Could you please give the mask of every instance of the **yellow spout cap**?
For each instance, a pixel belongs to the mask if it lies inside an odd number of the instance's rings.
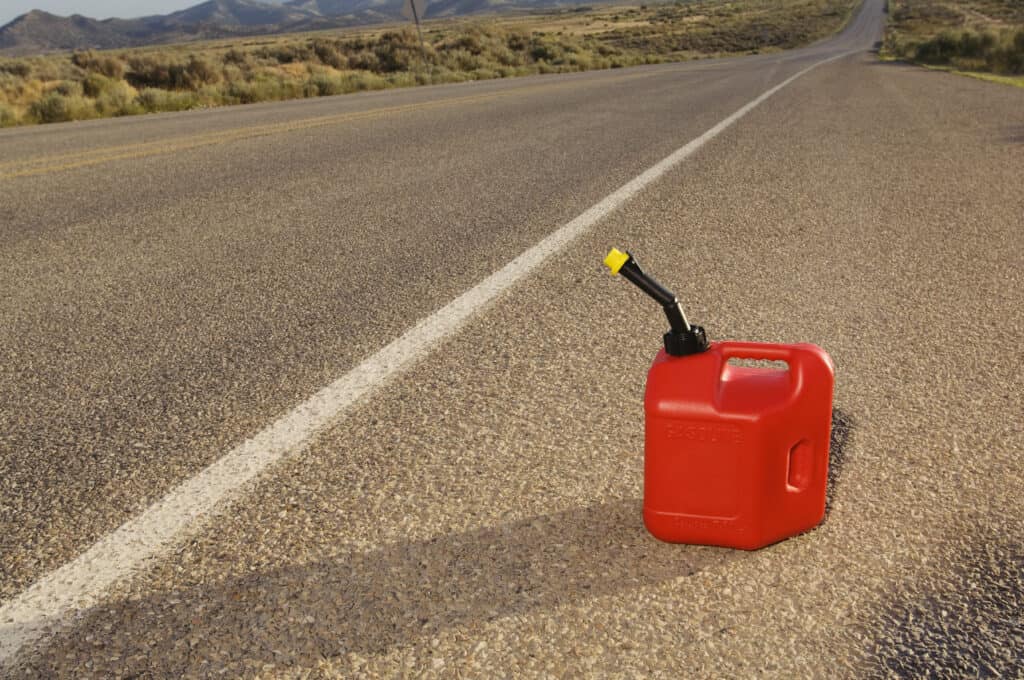
[[[604,259],[604,263],[610,270],[612,275],[617,275],[624,264],[630,259],[630,255],[613,247]]]

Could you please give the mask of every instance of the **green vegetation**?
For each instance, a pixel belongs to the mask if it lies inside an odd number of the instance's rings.
[[[0,126],[54,122],[340,94],[384,88],[608,68],[795,47],[829,35],[842,27],[859,0],[680,0],[672,4],[580,8],[524,17],[496,17],[489,21],[446,20],[426,23],[424,50],[410,27],[338,31],[100,52],[84,52],[17,59],[0,59]]]
[[[882,51],[883,56],[975,74],[993,74],[1004,78],[986,78],[1015,84],[1024,73],[1024,4],[1018,0],[890,0],[890,21]]]

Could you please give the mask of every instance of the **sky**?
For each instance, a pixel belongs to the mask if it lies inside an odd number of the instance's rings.
[[[5,25],[13,19],[33,9],[38,9],[62,16],[81,14],[92,18],[101,19],[113,17],[128,18],[156,14],[164,14],[198,4],[204,0],[0,0],[0,26]]]

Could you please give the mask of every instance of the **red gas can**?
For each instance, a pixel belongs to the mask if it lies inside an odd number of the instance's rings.
[[[674,357],[661,350],[649,371],[645,397],[644,523],[653,535],[664,541],[756,549],[815,527],[823,518],[828,467],[834,369],[830,357],[819,347],[807,344],[785,345],[737,342],[716,342],[703,353]],[[784,361],[786,368],[730,365],[730,358]]]
[[[689,324],[675,296],[642,271],[631,255],[613,249],[604,261],[615,275],[620,273],[661,304],[671,327],[648,375],[645,400],[644,522],[651,534],[664,541],[756,549],[815,527],[824,517],[835,368],[826,352],[817,346],[730,342],[709,343],[703,328]],[[732,365],[730,359],[765,360],[785,364],[777,367]]]

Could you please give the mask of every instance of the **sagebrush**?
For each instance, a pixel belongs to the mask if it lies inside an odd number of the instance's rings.
[[[1024,2],[1017,0],[889,0],[890,22],[886,33],[884,52],[888,56],[931,65],[952,67],[958,70],[1010,76],[1024,75]]]

